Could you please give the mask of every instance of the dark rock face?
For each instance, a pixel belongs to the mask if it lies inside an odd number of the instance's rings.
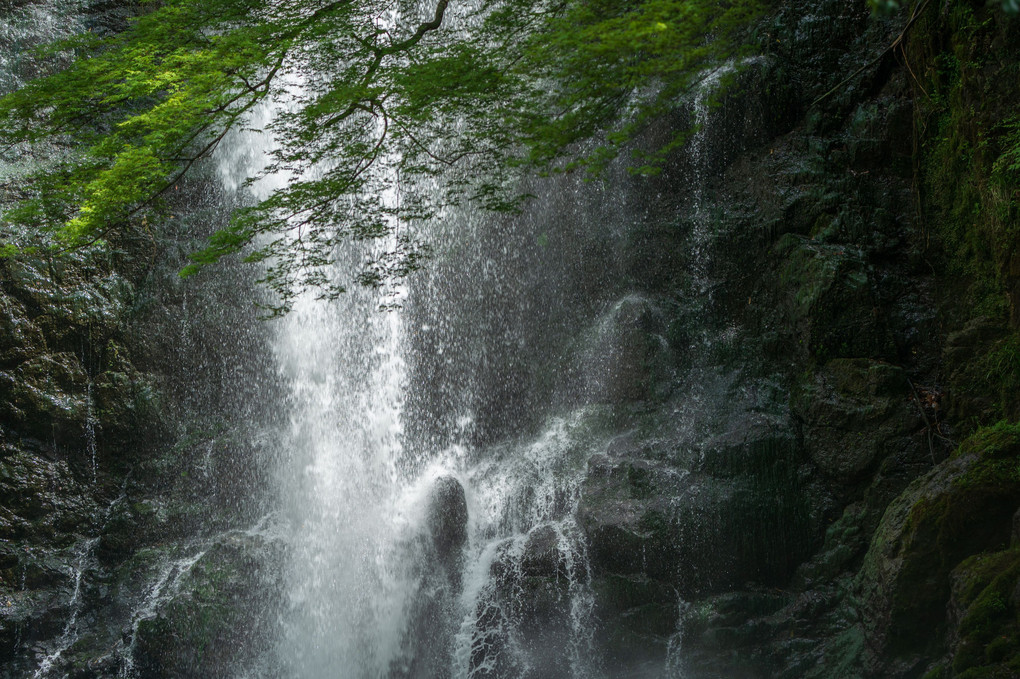
[[[805,444],[813,461],[822,473],[842,483],[850,484],[860,479],[898,446],[911,445],[910,435],[923,425],[911,395],[908,379],[902,368],[868,359],[834,359],[827,362],[810,380],[800,384],[792,396],[793,411],[803,421]]]
[[[48,654],[97,589],[94,575],[82,571],[94,565],[95,538],[105,522],[107,508],[116,495],[116,477],[109,472],[116,465],[117,445],[132,439],[128,433],[152,411],[148,380],[131,366],[121,344],[124,336],[123,316],[133,294],[133,286],[109,268],[84,257],[47,267],[41,260],[5,261],[0,272],[0,465],[0,540],[11,548],[5,549],[0,579],[0,661],[7,668],[0,675],[16,677],[30,671]],[[111,380],[124,380],[117,391],[106,389]]]
[[[944,258],[931,266],[931,244],[920,237],[913,181],[937,170],[916,167],[914,89],[909,75],[886,62],[802,115],[827,87],[818,76],[882,50],[900,28],[834,2],[824,2],[809,11],[786,4],[771,27],[776,54],[755,67],[769,77],[796,83],[785,121],[764,126],[775,134],[741,148],[711,168],[704,193],[715,211],[709,235],[677,205],[647,201],[654,217],[635,227],[628,257],[633,287],[622,299],[641,300],[654,322],[629,322],[618,377],[621,397],[612,398],[619,435],[604,452],[590,458],[576,517],[587,544],[603,660],[622,674],[664,656],[679,623],[687,673],[700,677],[895,677],[1014,676],[1013,558],[1008,546],[1017,502],[1007,468],[1019,459],[1007,444],[997,443],[994,464],[966,444],[951,459],[953,427],[962,433],[1002,417],[1015,420],[1016,398],[1001,384],[1013,384],[1014,336],[1003,314],[960,308],[936,292],[963,274]],[[1017,42],[993,7],[947,19],[930,8],[923,31],[984,30],[993,49]],[[1002,269],[1009,253],[990,239],[985,253],[1002,250],[992,262],[967,249],[967,267]],[[680,160],[658,179],[656,188],[682,186],[687,166]],[[975,282],[969,294],[996,289],[998,307],[1009,296],[987,278]],[[1016,59],[998,51],[985,68],[996,72]],[[1015,87],[1003,81],[999,94],[1015,102]],[[654,282],[640,266],[654,261]],[[930,48],[931,34],[917,39]]]

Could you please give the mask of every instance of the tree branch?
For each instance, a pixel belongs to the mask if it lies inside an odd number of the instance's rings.
[[[926,8],[930,4],[931,0],[925,0],[916,6],[912,15],[903,29],[897,37],[883,52],[848,76],[828,91],[813,101],[809,108],[812,108],[833,94],[861,73],[876,64],[902,43],[907,34]]]

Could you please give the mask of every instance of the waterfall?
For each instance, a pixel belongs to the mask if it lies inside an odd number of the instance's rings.
[[[410,549],[407,538],[418,524],[415,482],[400,469],[404,391],[403,320],[399,313],[378,310],[385,297],[400,291],[354,288],[334,302],[322,302],[312,290],[298,297],[290,314],[273,322],[272,343],[278,377],[285,386],[285,430],[278,432],[271,453],[277,486],[266,491],[274,497],[287,547],[284,582],[286,602],[275,653],[286,675],[311,679],[328,676],[341,666],[350,677],[383,677],[399,658],[411,576],[402,554]],[[249,131],[232,134],[217,160],[225,188],[234,190],[264,167],[275,142],[265,130],[279,110],[280,103],[269,103],[256,112]],[[353,243],[339,255],[333,273],[338,279],[358,267],[374,246]],[[254,198],[264,198],[290,178],[285,174],[262,178],[253,188]],[[289,88],[303,87],[296,75]]]
[[[571,267],[583,254],[598,262],[612,262],[612,248],[586,255],[586,244],[624,239],[627,207],[601,187],[567,179],[537,189],[538,197],[525,214],[507,222],[463,208],[449,211],[428,232],[438,251],[435,268],[397,291],[405,306],[384,313],[378,308],[394,290],[352,289],[336,301],[324,302],[305,292],[286,316],[272,322],[275,368],[286,389],[286,424],[273,445],[276,485],[272,490],[286,543],[285,604],[273,653],[286,676],[326,679],[341,669],[349,679],[562,677],[592,679],[605,676],[594,638],[594,601],[587,547],[575,517],[589,458],[604,451],[611,437],[605,400],[617,397],[621,358],[611,351],[621,319],[648,305],[641,297],[613,289],[611,268],[595,275],[607,284],[577,305],[562,299],[540,308],[542,292],[567,294],[578,273],[553,262],[563,253],[549,252],[549,241],[570,234],[556,233],[551,222],[567,213],[569,227],[581,231]],[[694,276],[708,286],[700,259],[710,240],[703,187],[707,172],[708,97],[732,64],[706,77],[691,106],[701,128],[688,148],[694,167]],[[529,370],[527,351],[551,351],[576,326],[593,328],[571,384],[537,388],[525,382],[494,399],[488,391],[505,388]],[[269,134],[248,131],[231,136],[218,161],[228,191],[264,167],[273,142]],[[333,274],[341,280],[379,246],[352,243],[339,253]],[[255,198],[264,197],[289,178],[270,175],[254,185]],[[537,326],[529,312],[565,325],[559,336]],[[275,115],[267,104],[249,127],[263,130]],[[671,651],[671,676],[682,676],[678,635]],[[461,501],[466,511],[463,533],[443,512],[458,514]],[[534,587],[547,587],[545,603],[535,603]],[[399,187],[383,200],[399,201]]]
[[[274,636],[244,640],[273,656],[264,675],[311,679],[602,679],[610,676],[595,634],[599,623],[589,546],[578,515],[591,462],[619,436],[613,409],[639,392],[643,357],[628,347],[636,324],[661,324],[661,311],[622,274],[628,265],[619,257],[635,224],[648,217],[640,199],[613,185],[563,177],[528,187],[537,195],[522,216],[497,218],[466,207],[450,208],[424,230],[438,253],[429,270],[405,284],[375,290],[350,286],[340,299],[324,302],[312,291],[299,295],[288,315],[268,322],[272,360],[267,378],[283,386],[272,417],[254,407],[238,416],[283,423],[258,442],[260,466],[270,470],[261,505],[271,510],[271,537],[286,547],[265,557],[281,560],[282,605],[267,624]],[[282,99],[262,106],[218,148],[214,162],[222,192],[242,202],[263,199],[295,177],[282,172],[245,184],[267,166],[276,142],[268,130],[285,105]],[[227,532],[209,532],[166,549],[122,627],[119,675],[135,677],[139,631],[187,585],[192,570]],[[690,143],[691,278],[710,304],[712,283],[707,263],[712,237],[708,202],[710,95],[734,64],[709,73],[689,104],[700,129]],[[89,539],[76,551],[69,619],[34,676],[46,678],[80,633],[81,590],[97,539]],[[353,242],[338,251],[332,275],[345,284],[364,260],[393,244]],[[87,384],[86,446],[94,483],[99,476],[92,386]],[[215,436],[202,448],[201,481],[216,483]],[[672,638],[667,676],[683,677],[680,635]],[[393,176],[395,188],[380,198],[390,206],[400,202],[400,177]],[[672,350],[662,333],[650,333],[660,354]],[[304,86],[296,73],[286,85],[293,93]],[[15,32],[0,37],[15,44],[28,39]],[[379,310],[396,295],[403,308]],[[237,293],[258,301],[260,291],[248,289]],[[693,384],[690,403],[707,387]],[[183,328],[178,341],[186,346],[192,338]]]
[[[444,405],[440,435],[421,436],[430,413],[414,409],[440,386],[425,379],[419,367],[434,360],[456,371],[473,367],[465,359],[486,361],[483,345],[466,346],[450,316],[465,311],[434,305],[445,297],[427,281],[396,292],[407,299],[407,308],[382,313],[378,307],[395,291],[354,288],[334,302],[322,302],[311,291],[298,297],[290,314],[271,322],[277,375],[286,386],[286,421],[270,450],[276,470],[275,502],[287,548],[284,583],[286,600],[275,648],[276,662],[287,676],[316,679],[334,676],[339,666],[350,679],[393,677],[484,677],[496,665],[523,671],[539,662],[577,679],[596,676],[590,626],[592,598],[584,541],[572,517],[588,457],[606,443],[594,422],[600,413],[585,406],[533,428],[511,428],[512,442],[493,447],[474,441],[476,400],[485,384],[480,378],[459,385],[455,399]],[[257,111],[246,131],[232,135],[217,159],[224,187],[230,192],[263,167],[274,140],[263,131],[275,115],[273,103]],[[518,588],[534,577],[561,579],[564,616],[546,645],[535,640]],[[489,226],[484,216],[466,211],[446,215],[448,247],[470,247]],[[377,246],[356,243],[339,253],[334,275],[341,278]],[[254,198],[264,197],[289,178],[272,175],[253,185]],[[495,266],[484,273],[476,294],[506,283]],[[450,524],[449,512],[464,505],[463,525]],[[421,344],[422,335],[439,341],[439,346]],[[489,653],[478,652],[487,639],[494,644]],[[467,233],[448,228],[450,224],[470,227]],[[498,621],[485,612],[498,609]],[[384,200],[400,200],[396,191]]]

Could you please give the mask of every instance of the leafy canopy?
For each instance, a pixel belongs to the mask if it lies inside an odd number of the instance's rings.
[[[238,210],[227,228],[215,233],[183,273],[187,275],[234,252],[265,263],[265,281],[279,296],[280,310],[308,286],[328,297],[343,291],[329,271],[341,241],[385,237],[389,247],[359,273],[362,283],[377,284],[412,271],[423,257],[412,226],[468,199],[494,210],[514,210],[521,198],[514,189],[519,172],[599,171],[650,121],[672,108],[708,69],[738,55],[762,0],[431,0],[427,9],[409,0],[151,0],[137,3],[135,19],[119,34],[100,36],[85,33],[45,48],[39,60],[70,52],[76,57],[0,99],[0,142],[5,154],[34,154],[36,168],[7,181],[7,193],[21,198],[2,215],[2,255],[30,249],[67,249],[125,234],[158,218],[161,200],[182,176],[201,167],[232,130],[249,125],[256,106],[273,101],[277,112],[266,130],[275,140],[268,167],[248,180],[288,172],[287,184]],[[654,172],[663,155],[684,140],[680,132],[663,147],[634,158],[636,172]]]

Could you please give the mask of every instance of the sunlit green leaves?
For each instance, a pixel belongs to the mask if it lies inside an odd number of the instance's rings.
[[[274,100],[277,113],[266,131],[277,141],[262,176],[285,172],[292,179],[257,203],[240,209],[229,226],[215,234],[183,273],[189,274],[240,251],[265,270],[264,282],[279,294],[282,309],[299,290],[315,285],[327,297],[344,289],[329,273],[337,249],[344,241],[386,238],[390,245],[353,278],[374,286],[419,268],[427,249],[414,238],[414,226],[470,199],[491,210],[512,211],[521,205],[520,172],[601,171],[654,119],[678,105],[707,69],[740,55],[764,0],[487,0],[469,5],[442,0],[418,9],[408,1],[396,17],[388,0],[167,0],[139,5],[138,16],[124,33],[105,37],[82,35],[49,47],[53,54],[74,51],[78,59],[0,100],[0,143],[20,151],[36,143],[37,169],[7,183],[26,198],[3,215],[3,254],[11,255],[14,230],[32,229],[41,244],[63,249],[124,232],[156,218],[160,199],[183,175],[208,159],[230,130],[247,124],[256,105]],[[665,154],[683,142],[682,133],[632,158],[637,172],[656,172]]]
[[[528,121],[525,133],[532,163],[549,165],[562,157],[564,149],[605,129],[604,143],[585,155],[568,161],[566,167],[585,165],[598,171],[650,121],[676,106],[684,93],[690,91],[706,68],[737,57],[745,44],[746,33],[764,6],[756,1],[722,3],[703,0],[649,0],[633,3],[588,2],[566,4],[561,11],[533,30],[526,42],[520,69],[525,72],[544,71],[548,85],[536,109],[541,112]]]

